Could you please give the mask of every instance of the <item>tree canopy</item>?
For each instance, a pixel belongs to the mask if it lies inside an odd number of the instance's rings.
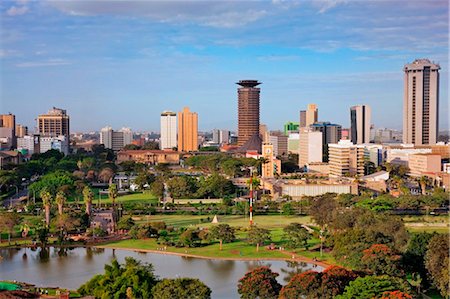
[[[187,298],[194,299],[207,299],[211,298],[211,289],[198,279],[190,278],[178,278],[174,279],[164,279],[156,284],[153,288],[153,299],[183,299]]]

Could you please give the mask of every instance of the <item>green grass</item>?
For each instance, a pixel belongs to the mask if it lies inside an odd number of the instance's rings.
[[[447,227],[432,226],[414,227],[408,227],[407,225],[407,230],[412,233],[417,233],[424,232],[433,233],[433,232],[445,234],[443,233],[449,233],[449,228]]]
[[[186,227],[190,226],[203,227],[211,227],[211,222],[214,216],[208,215],[152,215],[150,216],[137,217],[139,223],[142,223],[156,221],[164,221],[167,225],[177,227]],[[269,229],[282,228],[291,223],[296,222],[304,224],[310,224],[312,219],[308,216],[295,216],[273,215],[257,215],[252,218],[255,225]],[[219,223],[225,223],[235,227],[249,227],[249,219],[247,216],[239,215],[217,215]],[[211,219],[207,222],[202,223],[201,219],[205,220],[209,217]]]
[[[218,242],[200,247],[190,248],[185,248],[167,247],[168,252],[197,255],[206,257],[217,258],[290,258],[290,254],[283,253],[278,250],[267,250],[265,246],[261,246],[257,253],[256,246],[247,244],[244,240],[247,234],[246,229],[249,225],[248,217],[242,216],[228,216],[218,216],[220,223],[226,223],[237,228],[236,235],[237,240],[231,243],[223,244],[223,250],[220,251]],[[267,243],[273,243],[279,246],[284,246],[283,231],[283,227],[293,222],[304,223],[311,223],[310,217],[304,216],[300,217],[296,216],[289,216],[275,215],[269,216],[265,215],[259,216],[254,216],[254,223],[271,231],[272,241]],[[209,222],[201,222],[201,218],[206,220],[207,216],[166,215],[156,215],[154,216],[142,217],[138,222],[143,223],[147,222],[147,217],[149,222],[160,221],[164,221],[168,226],[181,227],[209,227],[213,225]],[[147,239],[143,240],[126,240],[109,243],[105,247],[116,247],[133,249],[138,250],[155,250],[164,246],[157,244],[156,239]],[[318,257],[319,253],[306,251],[299,249],[295,253],[307,257]],[[310,247],[317,245],[320,241],[314,237],[309,242]],[[330,260],[326,255],[323,259]]]
[[[117,197],[116,200],[117,203],[134,203],[132,204],[138,203],[147,204],[152,203],[156,203],[158,202],[158,198],[151,193],[147,191],[146,192],[140,193],[129,194]],[[102,204],[111,204],[112,200],[106,197],[108,196],[105,195],[101,195],[101,199],[100,200]],[[98,194],[94,201],[95,205],[98,201]]]

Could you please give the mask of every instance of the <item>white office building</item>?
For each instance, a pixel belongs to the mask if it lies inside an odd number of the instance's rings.
[[[161,132],[160,141],[160,149],[162,150],[167,149],[171,149],[177,146],[177,116],[175,112],[167,111],[161,112],[160,127],[160,134]]]

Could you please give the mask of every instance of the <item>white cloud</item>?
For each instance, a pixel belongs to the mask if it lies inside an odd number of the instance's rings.
[[[70,61],[62,59],[48,59],[50,60],[42,61],[32,61],[24,62],[16,64],[16,67],[23,68],[45,67],[47,67],[67,65],[73,64]]]
[[[28,11],[29,10],[28,7],[24,6],[19,7],[13,6],[6,11],[7,15],[12,16],[17,16],[26,14]]]

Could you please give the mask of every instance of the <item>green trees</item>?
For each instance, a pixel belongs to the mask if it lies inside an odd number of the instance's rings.
[[[43,175],[39,180],[33,183],[28,187],[31,193],[39,194],[44,188],[52,194],[56,194],[56,192],[60,190],[61,187],[66,186],[72,187],[74,182],[72,175],[68,172],[59,170]]]
[[[52,200],[52,196],[50,192],[46,189],[42,189],[40,193],[40,196],[42,200],[45,211],[45,219],[47,227],[50,225],[50,209]]]
[[[96,298],[131,298],[145,298],[152,298],[152,288],[156,285],[157,280],[153,272],[153,266],[150,264],[144,264],[130,257],[126,257],[124,265],[119,264],[117,260],[113,260],[110,265],[105,265],[105,270],[104,274],[100,274],[95,276],[90,280],[81,286],[77,291],[82,295],[92,295]]]
[[[94,198],[94,195],[91,189],[87,186],[85,186],[83,190],[83,197],[85,204],[86,208],[85,210],[86,214],[90,216],[91,214],[92,206],[92,202]]]
[[[188,229],[182,233],[179,237],[179,241],[183,246],[192,247],[196,247],[201,240],[199,236],[199,231],[196,229]]]
[[[110,184],[108,188],[108,197],[111,199],[113,207],[115,207],[115,199],[117,198],[118,194],[117,186],[114,184]]]
[[[55,200],[58,207],[58,214],[61,216],[63,213],[63,207],[66,201],[66,197],[64,192],[60,191],[57,192]]]
[[[276,277],[280,274],[272,272],[269,267],[258,267],[253,270],[246,273],[243,278],[240,279],[238,285],[238,292],[243,299],[250,299],[263,298],[267,299],[272,298],[277,298],[279,293],[281,289],[281,285],[277,282]]]
[[[449,234],[440,234],[432,237],[427,247],[427,251],[425,257],[425,265],[431,277],[434,284],[441,292],[442,296],[446,297],[450,296],[449,274],[450,270],[449,261]]]
[[[235,232],[234,228],[233,228],[227,224],[220,224],[213,226],[210,230],[210,238],[219,240],[220,246],[220,250],[222,250],[222,246],[223,242],[231,242],[235,240]]]
[[[187,298],[196,299],[207,299],[211,298],[211,289],[198,279],[188,278],[178,278],[176,279],[164,279],[155,285],[152,290],[154,299],[183,299]]]
[[[271,239],[271,235],[269,230],[255,226],[252,226],[249,231],[247,237],[247,243],[258,246],[257,247],[257,251],[259,251],[259,246],[262,246],[266,241],[270,241]]]
[[[359,277],[353,281],[345,288],[345,291],[342,295],[336,296],[336,299],[358,299],[377,298],[381,298],[385,292],[400,291],[409,294],[411,291],[407,283],[401,279],[393,277],[387,276],[366,276],[364,277]]]
[[[314,198],[311,203],[310,212],[311,216],[317,224],[323,228],[325,225],[331,223],[333,216],[333,212],[337,207],[337,203],[335,198],[335,194],[327,194]]]
[[[297,223],[292,223],[282,229],[284,233],[283,238],[287,240],[286,247],[289,248],[296,248],[303,247],[307,248],[307,241],[312,237],[309,233],[301,224]]]

